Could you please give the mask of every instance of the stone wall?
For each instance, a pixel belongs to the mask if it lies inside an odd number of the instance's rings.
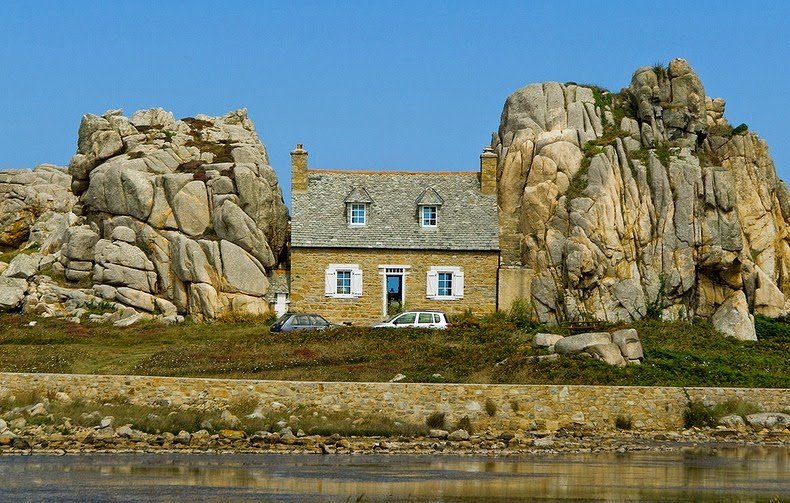
[[[72,398],[100,402],[121,396],[138,405],[170,404],[205,409],[223,408],[235,401],[255,399],[263,406],[278,402],[290,408],[300,406],[330,411],[348,411],[350,415],[383,414],[398,420],[421,423],[433,412],[444,412],[449,426],[467,415],[476,427],[504,431],[523,429],[555,429],[568,425],[582,425],[600,430],[613,429],[615,419],[620,415],[632,418],[635,428],[647,430],[677,429],[682,427],[682,413],[688,397],[708,403],[719,403],[729,399],[741,399],[757,405],[767,411],[781,411],[790,408],[790,389],[631,387],[601,386],[376,383],[323,382],[301,382],[129,376],[0,373],[0,398],[12,394],[33,392],[49,396],[62,390]]]
[[[405,280],[405,309],[438,309],[450,314],[457,314],[469,309],[478,314],[496,310],[497,292],[497,272],[499,256],[497,251],[469,252],[463,251],[400,250],[321,248],[294,248],[291,252],[291,310],[303,312],[316,312],[337,323],[349,321],[355,324],[362,324],[380,321],[383,317],[384,293],[384,276],[380,274],[379,265],[409,266]],[[363,288],[361,297],[349,299],[330,298],[324,295],[324,274],[329,264],[358,264],[363,273]],[[464,295],[462,299],[447,301],[431,300],[426,297],[426,276],[430,266],[458,266],[464,273]]]

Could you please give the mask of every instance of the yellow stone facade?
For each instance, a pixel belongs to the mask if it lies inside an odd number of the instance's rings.
[[[334,323],[350,322],[356,326],[377,322],[385,318],[385,277],[382,266],[405,267],[404,290],[404,310],[433,309],[443,311],[449,315],[461,313],[468,309],[477,314],[495,312],[497,305],[497,273],[499,262],[499,251],[453,251],[331,248],[293,248],[291,252],[291,281],[290,298],[292,311],[318,313]],[[357,264],[362,271],[362,295],[355,298],[334,298],[326,296],[324,285],[325,272],[330,264]],[[456,300],[436,300],[427,298],[427,273],[433,266],[450,267],[459,267],[464,274],[464,297]]]

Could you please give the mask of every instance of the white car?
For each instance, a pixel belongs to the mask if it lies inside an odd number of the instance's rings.
[[[421,328],[446,329],[448,326],[446,315],[442,312],[438,311],[408,311],[396,315],[386,321],[373,325],[373,328]]]

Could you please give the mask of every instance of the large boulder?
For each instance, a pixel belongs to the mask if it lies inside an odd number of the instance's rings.
[[[243,293],[255,296],[264,296],[268,290],[269,283],[262,265],[253,257],[240,247],[228,241],[223,240],[219,244],[222,258],[223,276],[226,291]]]
[[[28,288],[28,284],[25,279],[4,277],[5,276],[0,276],[0,311],[10,310],[20,307],[24,298]]]
[[[27,279],[35,275],[39,270],[39,265],[41,261],[41,256],[38,254],[28,254],[20,253],[13,258],[8,265],[8,267],[2,274],[7,277]]]
[[[554,347],[556,353],[563,354],[572,354],[581,352],[590,346],[602,344],[610,344],[612,341],[611,334],[604,332],[592,332],[590,333],[583,333],[565,337],[555,342]]]
[[[611,343],[607,344],[594,344],[586,347],[584,351],[594,358],[611,365],[622,367],[626,365],[626,361],[624,359],[619,346],[616,344]]]
[[[765,428],[769,429],[790,427],[790,415],[788,414],[776,412],[767,412],[765,413],[759,413],[751,414],[746,416],[746,422],[751,426],[755,428]]]
[[[753,316],[749,313],[748,304],[745,295],[742,291],[734,291],[716,311],[711,318],[711,322],[717,330],[726,336],[747,341],[756,341],[757,339]]]
[[[538,347],[552,347],[559,341],[563,339],[563,336],[561,335],[549,333],[536,333],[533,339],[533,344]]]
[[[636,330],[634,329],[622,329],[612,333],[612,342],[618,346],[624,358],[631,360],[638,360],[644,358],[643,349]]]

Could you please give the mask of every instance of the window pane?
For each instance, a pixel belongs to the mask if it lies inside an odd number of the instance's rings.
[[[336,294],[343,294],[347,295],[351,294],[351,270],[339,270],[336,272],[337,278],[337,283]]]
[[[293,324],[295,325],[302,326],[309,326],[310,322],[308,316],[302,315],[298,315],[300,316],[296,316]]]
[[[422,226],[437,226],[437,206],[422,206]]]
[[[366,208],[365,204],[351,204],[350,219],[350,224],[366,224]]]
[[[429,324],[433,323],[433,315],[430,313],[419,313],[418,323],[423,324]]]
[[[414,323],[416,317],[416,313],[406,313],[394,320],[394,324],[409,324]]]
[[[438,285],[437,292],[438,296],[444,296],[448,297],[452,295],[452,273],[446,272],[439,272],[438,275]]]

